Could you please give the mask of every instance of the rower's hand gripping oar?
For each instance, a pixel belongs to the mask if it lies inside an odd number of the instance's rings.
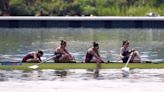
[[[39,63],[28,67],[29,68],[33,69],[37,69],[38,68],[40,64],[45,63],[47,61],[52,59],[53,58],[55,57],[53,55],[52,57],[48,58],[45,60]]]
[[[129,64],[129,63],[132,57],[133,53],[133,51],[130,55],[130,56],[127,62],[126,61],[126,65],[120,70],[127,72],[129,72],[129,67],[126,66]]]

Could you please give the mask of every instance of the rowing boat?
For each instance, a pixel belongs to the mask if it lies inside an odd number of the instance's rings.
[[[66,69],[95,69],[96,65],[95,63],[43,63],[43,65],[42,63],[38,69],[63,69],[61,70]],[[151,69],[153,68],[160,69],[164,68],[164,63],[131,63],[127,66],[131,69],[136,69],[134,68],[143,69]],[[10,65],[0,65],[0,69],[12,69],[25,70],[29,70],[29,68],[28,67],[32,65],[34,65],[37,63],[20,63],[22,64]],[[122,63],[102,63],[102,64],[101,68],[104,69],[120,69],[126,64]]]

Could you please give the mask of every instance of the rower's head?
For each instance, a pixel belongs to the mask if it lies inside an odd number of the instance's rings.
[[[99,49],[99,44],[95,42],[93,42],[93,48],[97,50]]]
[[[127,40],[124,41],[123,39],[123,43],[122,46],[126,48],[129,47],[129,41]]]
[[[38,50],[37,53],[38,56],[41,57],[42,57],[44,53],[43,52],[42,50]]]
[[[67,44],[66,41],[62,40],[61,41],[61,48],[65,48]]]

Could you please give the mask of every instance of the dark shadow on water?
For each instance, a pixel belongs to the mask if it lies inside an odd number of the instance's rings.
[[[67,76],[67,73],[69,73],[65,70],[56,70],[55,73],[56,75],[62,77],[60,78]]]

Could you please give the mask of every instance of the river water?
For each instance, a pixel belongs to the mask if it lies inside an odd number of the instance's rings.
[[[80,62],[84,60],[85,54],[88,48],[92,46],[92,41],[97,41],[100,45],[100,53],[103,58],[112,61],[119,61],[119,49],[121,46],[123,40],[130,40],[130,47],[137,49],[140,53],[143,61],[149,60],[155,62],[160,62],[164,61],[164,29],[108,29],[100,28],[96,29],[92,28],[11,28],[0,28],[0,61],[21,61],[22,57],[27,53],[39,49],[43,49],[45,53],[42,59],[44,59],[53,55],[54,48],[58,47],[60,43],[60,40],[66,40],[68,43],[68,48],[71,53],[75,56],[76,60]],[[130,70],[129,74],[124,75],[124,73],[119,69],[104,69],[100,70],[99,77],[94,77],[94,70],[77,69],[73,70],[69,69],[70,70],[35,70],[31,71],[15,70],[0,70],[0,92],[5,92],[59,92],[113,92],[164,92],[164,69],[136,69]]]
[[[164,92],[164,87],[163,89],[164,83],[164,69],[136,69],[130,70],[129,75],[125,76],[123,72],[119,69],[104,69],[100,70],[99,77],[94,77],[94,70],[77,69],[61,70],[52,70],[48,69],[50,70],[35,70],[31,71],[15,70],[0,70],[0,91],[5,92],[31,92],[35,91],[42,92],[86,92],[101,92],[99,91],[108,92],[125,92],[129,91],[136,92]]]
[[[95,77],[95,70],[91,69],[90,70],[82,69],[74,69],[60,70],[46,69],[44,70],[37,70],[27,71],[21,70],[0,70],[0,82],[7,81],[79,81],[96,80],[106,80],[118,82],[122,81],[125,82],[162,82],[163,84],[164,80],[164,69],[132,69],[128,74],[122,71],[120,70],[122,69],[101,69],[98,77]]]
[[[60,43],[60,40],[66,40],[68,44],[68,48],[69,50],[75,57],[78,62],[82,62],[83,61],[88,48],[92,46],[92,42],[95,41],[99,43],[100,45],[100,53],[103,58],[107,60],[114,61],[116,62],[120,60],[119,55],[119,50],[122,44],[123,39],[124,40],[129,40],[130,42],[130,47],[137,49],[140,53],[143,61],[148,61],[159,62],[164,61],[164,29],[114,29],[94,28],[0,28],[0,60],[3,61],[21,61],[22,57],[27,53],[31,51],[37,51],[35,50],[40,49],[44,50],[45,54],[44,53],[43,59],[44,59],[53,55],[54,48],[58,47]]]

